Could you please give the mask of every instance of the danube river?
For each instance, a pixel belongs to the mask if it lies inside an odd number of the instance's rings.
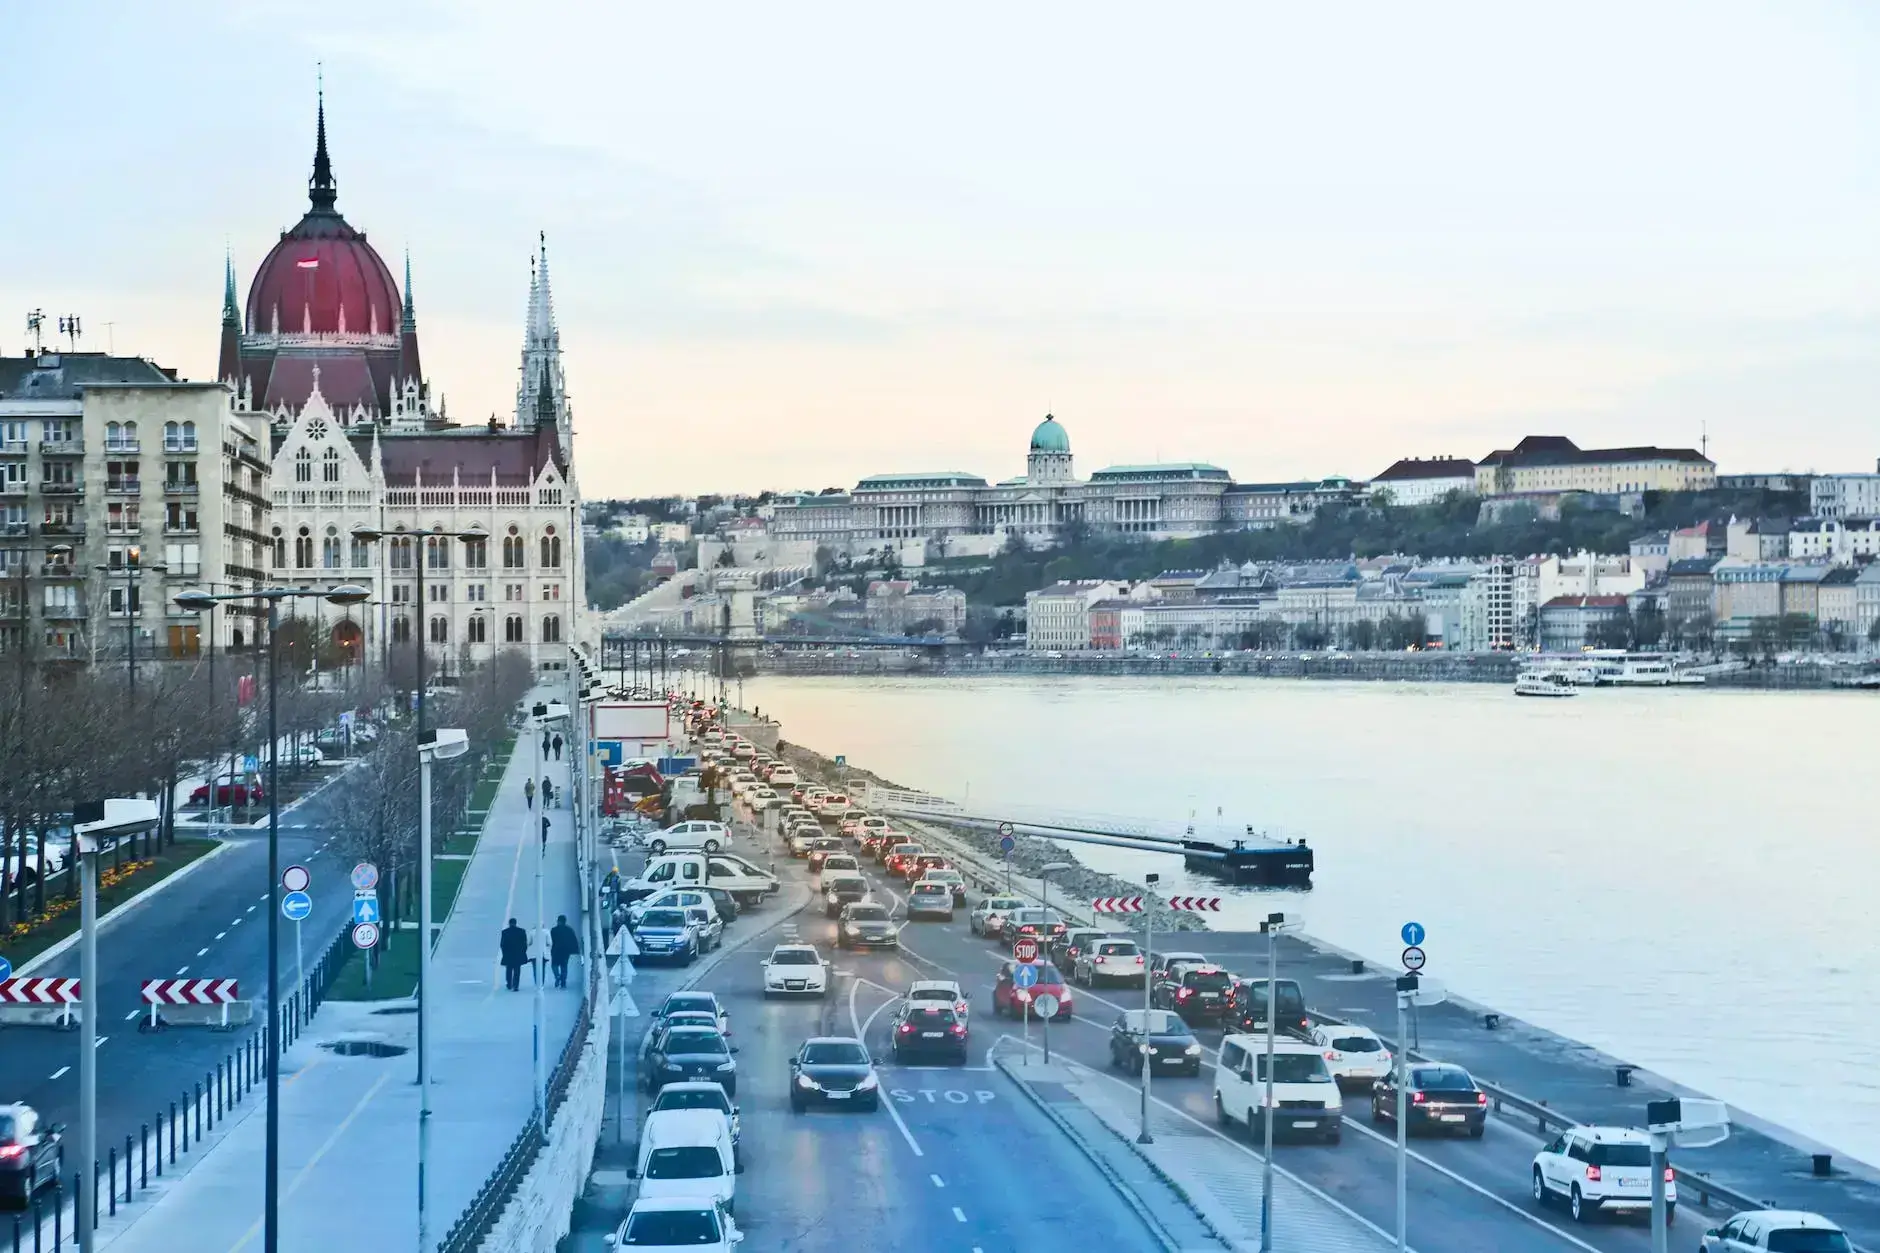
[[[767,678],[746,683],[744,702],[782,720],[784,737],[911,786],[981,802],[1011,800],[1130,815],[1225,817],[1308,839],[1318,852],[1314,891],[1284,897],[1311,935],[1393,966],[1404,920],[1425,924],[1431,973],[1459,994],[1594,1045],[1874,1163],[1880,1163],[1880,953],[1874,913],[1880,858],[1871,810],[1880,694],[1595,690],[1571,700],[1517,700],[1506,687],[1266,680],[900,679]],[[1079,845],[1085,863],[1131,877],[1170,864],[1162,855]],[[1273,903],[1251,892],[1218,926],[1247,927]]]

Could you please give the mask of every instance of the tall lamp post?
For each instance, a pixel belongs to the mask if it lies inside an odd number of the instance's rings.
[[[140,562],[140,547],[131,545],[125,552],[125,561],[119,566],[100,564],[94,568],[107,575],[122,573],[125,577],[125,595],[127,658],[127,690],[130,701],[134,703],[136,671],[136,634],[138,622],[136,576],[147,570],[156,573],[166,573],[168,568],[162,565],[142,566]]]
[[[429,939],[432,922],[431,884],[432,874],[432,769],[435,762],[462,756],[468,749],[467,734],[461,729],[439,728],[421,733],[419,745],[421,783],[420,836],[420,925],[418,1010],[420,1023],[419,1042],[420,1059],[419,1074],[420,1105],[418,1131],[418,1253],[430,1253],[428,1169],[430,1150],[430,1070],[427,1057],[431,1034],[423,1028],[429,1019],[431,1007],[427,989],[432,947]]]
[[[294,599],[322,599],[335,604],[350,605],[364,602],[370,593],[358,585],[342,585],[329,589],[302,589],[278,586],[254,591],[214,594],[198,589],[186,591],[172,598],[179,607],[204,612],[215,604],[239,601],[260,601],[266,605],[268,633],[268,917],[267,1001],[269,1009],[266,1079],[267,1095],[263,1253],[279,1253],[279,1060],[281,1048],[281,1019],[279,1005],[279,892],[278,691],[278,652],[279,602]]]
[[[1271,913],[1262,924],[1262,931],[1266,933],[1268,946],[1268,976],[1266,988],[1266,1029],[1264,1059],[1262,1197],[1261,1204],[1261,1253],[1272,1253],[1272,1207],[1274,1108],[1274,1063],[1276,1024],[1278,1015],[1276,978],[1278,941],[1282,934],[1297,928],[1298,920],[1289,922],[1284,913]]]
[[[535,1110],[540,1135],[545,1144],[548,1138],[545,1062],[545,986],[547,953],[542,953],[538,961],[535,977],[533,1007],[533,1059]],[[534,754],[535,777],[539,780],[542,761],[540,736],[548,727],[565,719],[569,708],[560,701],[534,702],[527,724]],[[535,943],[541,944],[545,920],[544,897],[544,867],[550,823],[545,796],[540,814],[534,877],[536,906]]]

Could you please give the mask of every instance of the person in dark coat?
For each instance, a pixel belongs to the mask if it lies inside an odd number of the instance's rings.
[[[500,933],[500,955],[508,990],[518,990],[521,969],[529,960],[529,943],[527,934],[517,923],[516,918],[510,918],[507,927]]]
[[[565,989],[570,959],[580,952],[579,940],[576,932],[568,923],[565,915],[559,915],[550,933],[550,956],[556,987]]]
[[[547,728],[544,728],[542,738],[542,752],[543,756],[548,756],[551,751],[551,746],[552,742],[551,733]]]
[[[525,801],[529,808],[533,809],[533,802],[536,791],[535,783],[532,777],[525,781],[524,791],[525,793]]]
[[[553,753],[555,761],[560,761],[564,742],[562,736],[557,732],[553,737]]]

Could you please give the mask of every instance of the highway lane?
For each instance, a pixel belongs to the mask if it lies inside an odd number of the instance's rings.
[[[1560,1210],[1535,1208],[1528,1195],[1528,1168],[1538,1141],[1514,1125],[1493,1118],[1483,1140],[1412,1140],[1409,1194],[1411,1244],[1426,1248],[1466,1250],[1557,1249],[1648,1251],[1649,1234],[1642,1222],[1622,1220],[1576,1225]],[[1281,1144],[1276,1150],[1277,1163],[1385,1230],[1395,1229],[1394,1129],[1370,1125],[1367,1101],[1356,1095],[1348,1100],[1345,1141],[1339,1146]],[[988,1029],[991,977],[1004,951],[967,933],[963,911],[953,923],[908,923],[903,934],[903,963],[960,980],[976,1005],[975,1035],[983,1038]],[[1107,1074],[1107,1030],[1122,1008],[1140,1007],[1139,992],[1072,990],[1079,1020],[1053,1031],[1053,1049]],[[1152,1091],[1165,1116],[1180,1115],[1213,1127],[1211,1070],[1205,1067],[1199,1080],[1162,1079]],[[863,863],[881,898],[899,903],[897,885],[870,863]],[[1219,1031],[1202,1031],[1201,1037],[1210,1050],[1219,1043]],[[1679,1230],[1698,1229],[1695,1212],[1680,1220]],[[1259,1170],[1259,1159],[1247,1145],[1248,1170]],[[832,925],[820,935],[805,927],[811,938],[833,940]],[[1016,1023],[992,1029],[1012,1035]],[[1245,1134],[1236,1130],[1232,1138],[1245,1145]]]
[[[100,979],[98,1130],[101,1152],[131,1136],[199,1081],[245,1039],[249,1031],[181,1027],[150,1034],[137,1029],[147,1010],[140,998],[140,983],[149,978],[194,977],[237,978],[242,998],[257,1000],[257,1024],[265,1024],[267,832],[243,830],[227,835],[231,847],[185,879],[145,900],[100,933],[98,944]],[[52,1121],[75,1124],[78,1112],[78,1032],[19,1027],[0,1030],[0,1100],[25,1100]],[[318,826],[325,797],[317,795],[282,818],[281,864],[306,863],[313,874],[314,913],[302,925],[308,959],[316,958],[350,915],[351,889],[339,858]],[[34,974],[76,978],[81,958],[76,945]],[[281,920],[282,978],[290,985],[295,971],[293,925]]]

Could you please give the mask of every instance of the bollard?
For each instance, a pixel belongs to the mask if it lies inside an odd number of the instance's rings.
[[[1350,973],[1355,975],[1364,973],[1365,964],[1362,959],[1352,959],[1350,962]]]
[[[1632,1083],[1632,1076],[1637,1067],[1632,1064],[1618,1064],[1615,1069],[1617,1087],[1630,1087]]]
[[[1812,1154],[1812,1174],[1816,1177],[1826,1178],[1832,1175],[1832,1161],[1831,1154],[1824,1153]]]
[[[139,1185],[141,1189],[147,1190],[149,1177],[148,1130],[148,1124],[140,1124],[139,1141],[139,1154],[140,1162]],[[159,1170],[161,1161],[160,1146],[159,1142]]]
[[[187,1091],[184,1096],[182,1139],[182,1152],[187,1154],[189,1150],[189,1142],[190,1128],[189,1121],[193,1104],[189,1102]]]
[[[170,1147],[170,1163],[173,1167],[175,1162],[177,1137],[176,1132],[176,1104],[173,1100],[169,1105],[169,1114],[168,1118]],[[161,1164],[161,1149],[158,1157]]]
[[[108,1212],[109,1216],[115,1216],[117,1203],[116,1176],[117,1158],[115,1144],[108,1151],[108,1173],[109,1177],[107,1189],[109,1193]]]
[[[127,1205],[133,1197],[132,1182],[132,1162],[133,1158],[132,1149],[132,1137],[127,1134],[125,1146],[124,1163],[124,1198]]]
[[[1499,1029],[1500,1024],[1500,1014],[1491,1012],[1484,1014],[1484,1028],[1491,1031]]]

